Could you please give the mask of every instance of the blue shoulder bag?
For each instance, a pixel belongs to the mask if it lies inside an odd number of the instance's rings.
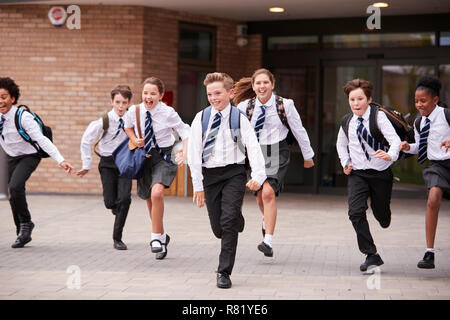
[[[113,151],[112,155],[114,159],[115,163],[117,167],[120,172],[120,176],[131,179],[138,179],[142,177],[143,173],[142,169],[146,158],[146,153],[144,148],[138,148],[127,138]],[[138,130],[139,138],[142,138],[142,135],[140,125],[140,106],[136,104],[136,121]]]

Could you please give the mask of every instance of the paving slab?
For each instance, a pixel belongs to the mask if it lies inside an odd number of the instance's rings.
[[[11,245],[15,239],[15,230],[8,200],[0,203],[0,300],[44,299],[133,300],[171,299],[176,300],[332,300],[369,300],[450,299],[450,201],[442,201],[436,239],[436,270],[422,270],[415,267],[425,251],[425,199],[392,198],[392,223],[388,229],[382,229],[368,209],[368,219],[374,239],[385,264],[372,273],[360,273],[359,266],[365,258],[358,250],[354,231],[347,214],[347,201],[345,196],[300,194],[286,193],[277,198],[278,215],[274,241],[274,258],[264,257],[256,248],[262,239],[261,228],[262,216],[251,193],[246,195],[243,207],[246,224],[244,232],[240,234],[235,266],[232,275],[233,287],[228,290],[218,289],[215,285],[220,242],[212,235],[206,209],[193,206],[191,198],[177,197],[165,197],[164,223],[166,231],[171,237],[167,258],[159,262],[149,248],[151,226],[145,202],[133,195],[123,239],[130,250],[120,251],[113,249],[112,232],[114,217],[104,206],[101,195],[28,195],[29,206],[35,226],[31,242],[21,249],[12,249]]]

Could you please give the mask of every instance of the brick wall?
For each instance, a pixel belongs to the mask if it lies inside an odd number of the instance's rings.
[[[193,23],[213,26],[217,27],[216,68],[217,71],[228,73],[236,81],[245,76],[250,74],[262,65],[262,39],[260,35],[253,35],[249,37],[249,45],[241,49],[236,43],[236,28],[239,22],[216,18],[196,15],[184,12],[178,12],[156,8],[145,8],[144,37],[144,68],[143,72],[144,76],[154,75],[164,80],[166,86],[166,90],[170,90],[174,91],[174,106],[177,107],[177,84],[178,62],[178,38],[179,22]]]
[[[51,5],[1,5],[0,10],[0,26],[4,45],[0,51],[0,75],[12,77],[20,86],[22,95],[19,102],[28,105],[43,117],[46,124],[50,125],[54,132],[54,142],[62,154],[77,170],[81,168],[79,145],[83,133],[89,122],[99,117],[103,110],[110,109],[108,92],[119,83],[130,85],[134,94],[133,103],[140,102],[142,80],[151,75],[159,77],[165,82],[166,90],[174,91],[174,107],[177,108],[177,89],[178,21],[206,24],[217,26],[217,70],[229,73],[236,80],[243,76],[251,74],[253,70],[261,66],[261,37],[252,35],[248,40],[252,47],[240,48],[236,45],[236,28],[237,22],[154,8],[126,6],[81,6],[81,30],[69,30],[64,26],[56,28],[49,21],[47,15]],[[101,193],[100,179],[97,168],[98,160],[94,155],[93,170],[82,179],[66,175],[62,169],[58,168],[53,159],[44,159],[27,184],[27,190],[33,192],[78,193]]]

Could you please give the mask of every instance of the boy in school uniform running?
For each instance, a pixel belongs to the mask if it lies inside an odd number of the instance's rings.
[[[230,288],[232,284],[230,278],[235,260],[238,237],[238,232],[242,232],[244,228],[244,218],[241,211],[246,186],[253,191],[259,190],[266,179],[265,170],[265,162],[254,131],[245,115],[239,113],[241,141],[235,142],[230,131],[230,122],[231,112],[240,112],[237,108],[231,106],[230,101],[233,94],[233,80],[228,74],[215,72],[207,75],[204,81],[206,88],[208,100],[212,105],[207,130],[203,136],[202,121],[203,111],[198,113],[193,121],[191,129],[191,138],[189,139],[188,156],[194,191],[193,201],[198,207],[202,207],[206,204],[212,230],[215,236],[221,240],[221,249],[217,274],[217,287],[222,288]],[[239,142],[246,147],[252,171],[251,178],[248,182],[244,163],[245,154],[239,146]]]
[[[103,195],[105,207],[112,210],[112,212],[115,216],[115,220],[113,230],[113,247],[118,250],[127,250],[126,244],[122,242],[122,234],[131,202],[131,194],[132,180],[127,178],[121,177],[113,159],[112,153],[117,147],[127,136],[124,130],[124,122],[123,118],[130,104],[132,96],[131,90],[129,86],[119,85],[111,91],[111,101],[112,109],[107,114],[108,121],[109,125],[105,133],[102,118],[91,122],[84,133],[81,142],[82,169],[75,174],[80,177],[84,177],[92,167],[91,147],[100,134],[101,136],[99,143],[98,141],[100,160],[98,167],[101,177],[103,189]]]
[[[41,160],[41,156],[37,153],[37,149],[32,144],[25,141],[18,132],[15,123],[15,116],[18,109],[16,106],[20,96],[20,91],[18,85],[10,78],[0,78],[0,144],[7,155],[8,167],[8,185],[10,196],[10,203],[16,228],[17,240],[12,244],[12,248],[21,248],[32,240],[31,236],[34,225],[27,205],[25,188],[26,182],[37,167]],[[73,169],[70,163],[66,162],[56,147],[48,138],[44,136],[39,125],[29,112],[24,112],[21,121],[22,127],[31,138],[44,151],[60,165],[69,175]]]
[[[377,251],[375,244],[370,232],[366,215],[367,205],[367,200],[371,198],[371,206],[374,216],[383,228],[389,227],[391,220],[390,202],[393,183],[393,175],[390,167],[393,161],[398,160],[400,140],[388,118],[383,112],[377,112],[377,123],[383,135],[390,145],[388,152],[381,149],[381,145],[372,138],[369,131],[369,117],[372,110],[369,105],[372,101],[372,84],[366,80],[355,79],[348,82],[344,87],[344,91],[348,98],[353,115],[350,119],[348,130],[348,138],[341,125],[337,140],[337,150],[344,172],[348,177],[348,214],[356,232],[359,249],[362,253],[367,255],[365,262],[360,267],[360,271],[365,271],[371,266],[379,266],[384,263]]]

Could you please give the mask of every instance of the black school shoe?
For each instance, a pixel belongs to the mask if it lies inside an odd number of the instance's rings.
[[[363,271],[367,271],[368,267],[373,266],[379,266],[384,264],[384,263],[379,254],[368,254],[364,263],[360,265],[360,270]]]
[[[24,245],[28,243],[32,240],[31,235],[33,229],[35,225],[31,220],[30,222],[26,223],[20,223],[20,230],[18,236],[16,240],[12,245],[11,247],[14,248],[20,248],[24,247]]]
[[[419,261],[417,266],[418,268],[427,269],[433,269],[435,268],[434,261],[434,252],[431,252],[427,251],[424,256],[422,260]]]
[[[170,241],[170,237],[167,233],[166,235],[166,242],[162,245],[164,245],[166,250],[163,253],[162,251],[158,253],[157,253],[155,257],[157,260],[161,260],[165,258],[167,254],[168,249],[167,248],[168,245]],[[160,249],[162,250],[162,248]]]
[[[263,252],[266,257],[272,257],[273,255],[273,250],[270,246],[263,242],[261,242],[257,247],[259,251]]]
[[[120,240],[114,240],[114,245],[113,247],[118,250],[127,250],[127,246]]]
[[[217,273],[217,287],[220,288],[224,289],[231,288],[232,284],[231,280],[229,275],[225,273]]]
[[[385,229],[386,227],[387,229],[390,225],[391,223],[391,216],[389,216],[387,220],[383,221],[380,222],[380,226]]]

